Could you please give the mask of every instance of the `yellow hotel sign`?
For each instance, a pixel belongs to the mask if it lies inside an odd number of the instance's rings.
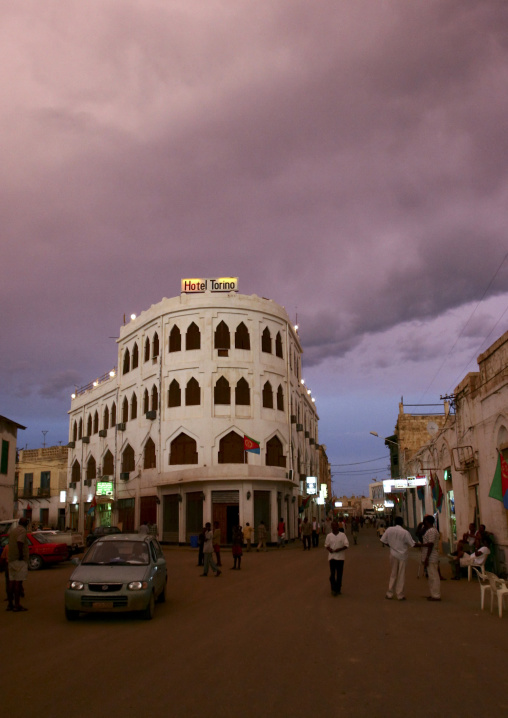
[[[187,293],[221,292],[238,292],[238,277],[223,277],[219,278],[187,278],[181,280],[181,293]]]

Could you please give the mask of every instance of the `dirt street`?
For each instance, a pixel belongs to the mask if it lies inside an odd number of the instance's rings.
[[[168,603],[158,606],[152,623],[126,616],[88,616],[75,623],[66,623],[63,608],[63,589],[73,567],[69,564],[29,574],[26,585],[28,613],[14,614],[0,610],[2,649],[0,696],[2,714],[33,718],[159,716],[192,718],[209,714],[219,718],[306,717],[345,715],[355,718],[386,716],[418,718],[441,714],[466,718],[508,714],[507,678],[508,612],[501,620],[488,609],[480,612],[480,589],[476,582],[442,582],[442,603],[428,603],[426,580],[417,577],[419,551],[413,550],[407,571],[406,602],[384,599],[389,571],[389,550],[382,548],[372,529],[361,530],[358,544],[347,551],[342,596],[330,596],[327,556],[322,546],[307,553],[294,545],[282,550],[245,554],[241,571],[232,571],[231,550],[223,549],[223,576],[200,578],[196,549],[165,547],[169,570]],[[450,579],[447,561],[441,559],[442,573]]]

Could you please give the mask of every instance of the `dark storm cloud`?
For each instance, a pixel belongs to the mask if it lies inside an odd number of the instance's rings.
[[[286,306],[292,320],[298,313],[307,366],[349,354],[364,339],[409,322],[433,319],[481,297],[505,254],[508,196],[506,117],[508,113],[508,4],[494,1],[429,0],[424,3],[393,0],[234,2],[219,1],[115,2],[92,0],[86,3],[24,2],[3,4],[0,31],[5,71],[0,81],[3,173],[0,182],[3,258],[0,268],[0,301],[12,311],[2,317],[2,336],[8,339],[2,362],[12,366],[21,355],[28,363],[17,385],[54,397],[68,382],[84,384],[116,363],[114,337],[125,313],[138,312],[165,297],[177,294],[181,276],[239,275],[241,292],[265,295]],[[508,292],[507,262],[488,291],[490,296]],[[421,362],[435,350],[422,339],[413,359]],[[413,361],[412,348],[402,353]]]

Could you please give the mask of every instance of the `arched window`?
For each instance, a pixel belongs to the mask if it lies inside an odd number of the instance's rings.
[[[93,425],[93,434],[97,434],[99,430],[99,420],[98,413],[96,410],[94,414]]]
[[[75,442],[77,439],[77,423],[78,422],[74,421],[73,428],[73,441]]]
[[[103,416],[103,428],[104,430],[108,430],[109,426],[109,409],[107,405],[106,405],[104,409]]]
[[[235,348],[238,349],[250,350],[250,336],[247,327],[242,321],[237,327],[235,333]]]
[[[92,432],[92,418],[90,414],[88,415],[87,424],[87,436],[91,436]]]
[[[145,413],[149,411],[149,396],[148,389],[145,389],[143,399],[143,413]]]
[[[266,447],[266,466],[273,466],[285,468],[286,466],[286,458],[283,454],[283,449],[281,441],[275,436],[267,442]]]
[[[179,383],[174,379],[170,384],[168,392],[168,407],[177,407],[181,405],[181,391]]]
[[[81,477],[81,470],[80,463],[79,463],[76,458],[72,465],[71,474],[71,482],[75,483],[80,481]]]
[[[279,385],[277,391],[277,409],[281,411],[284,411],[284,397],[283,390],[281,385]]]
[[[86,478],[90,480],[92,479],[96,479],[97,475],[96,461],[95,460],[93,456],[91,456],[88,461],[87,463],[86,474]]]
[[[128,408],[129,410],[128,404],[128,400],[125,396],[123,401],[122,408],[122,422],[125,423],[128,421],[128,413],[129,415]]]
[[[282,340],[280,332],[277,332],[275,343],[275,352],[277,357],[283,358]]]
[[[250,388],[248,382],[242,377],[237,383],[235,389],[235,405],[250,405]]]
[[[113,402],[111,410],[111,425],[113,428],[116,424],[116,404],[117,403]]]
[[[132,369],[134,369],[138,367],[139,363],[139,352],[137,343],[135,343],[133,348],[132,355]]]
[[[159,339],[158,334],[156,331],[154,334],[152,345],[152,357],[155,358],[159,356]]]
[[[151,438],[149,438],[146,443],[144,449],[144,456],[143,465],[144,469],[156,468],[156,451],[155,444]]]
[[[193,321],[189,326],[186,333],[186,350],[191,350],[200,349],[200,331],[197,325]]]
[[[181,351],[181,333],[179,328],[175,324],[171,330],[169,340],[169,352],[174,352]]]
[[[232,431],[220,440],[219,444],[218,463],[222,464],[227,463],[247,463],[246,452],[244,450],[244,442],[243,437]]]
[[[170,465],[187,464],[197,464],[198,462],[197,446],[196,441],[184,433],[182,432],[171,442],[170,449],[170,457],[169,461]]]
[[[214,345],[215,349],[230,349],[230,334],[229,329],[225,322],[221,321],[218,325],[215,331],[214,340]]]
[[[273,408],[273,393],[272,388],[270,382],[267,381],[264,385],[262,393],[262,400],[264,408]]]
[[[137,411],[138,407],[137,402],[137,397],[135,393],[133,393],[131,400],[131,410],[130,414],[132,420],[137,418]]]
[[[133,448],[128,443],[122,454],[121,467],[121,472],[126,473],[131,472],[135,470],[135,456]]]
[[[195,378],[191,378],[188,382],[186,386],[185,393],[185,402],[187,406],[196,405],[200,405],[200,388],[199,384]]]
[[[157,411],[158,409],[158,390],[156,385],[154,384],[152,388],[151,395],[151,410],[153,411]]]
[[[109,449],[108,449],[105,454],[103,458],[102,473],[106,476],[113,476],[114,472],[114,459],[113,455]]]
[[[145,362],[149,361],[150,357],[150,339],[147,337],[145,341],[144,350],[144,362]]]
[[[80,417],[78,428],[78,439],[80,439],[82,438],[83,424],[82,420]]]
[[[123,374],[125,374],[129,372],[130,368],[130,353],[128,348],[127,348],[124,353],[123,364]]]
[[[272,344],[271,335],[267,326],[262,333],[262,352],[268,353],[272,354]]]
[[[214,388],[214,403],[217,404],[230,405],[230,386],[228,381],[222,376],[218,380]]]

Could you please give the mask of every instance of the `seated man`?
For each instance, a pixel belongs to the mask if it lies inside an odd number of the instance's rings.
[[[476,547],[477,549],[483,546],[485,546],[490,549],[492,542],[492,535],[486,531],[486,528],[484,524],[480,524],[480,525],[475,537],[476,541]]]
[[[471,554],[464,553],[461,557],[455,557],[453,562],[455,567],[456,576],[451,580],[460,580],[460,568],[471,566],[475,566],[478,567],[484,565],[488,555],[490,554],[490,548],[483,546]]]

